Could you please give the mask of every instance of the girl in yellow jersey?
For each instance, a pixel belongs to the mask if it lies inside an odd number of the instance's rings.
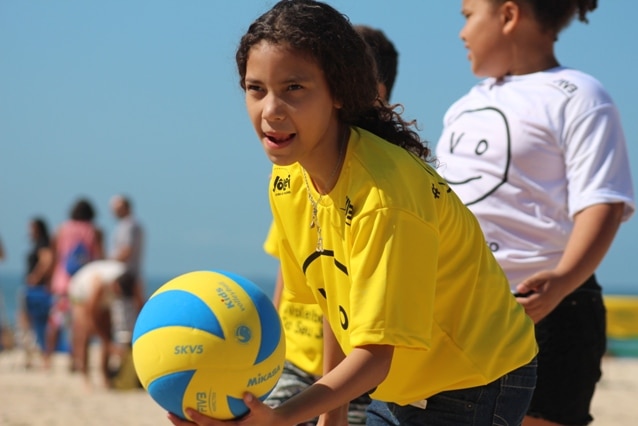
[[[188,414],[200,425],[254,425],[291,426],[321,414],[319,425],[346,425],[347,403],[368,390],[373,400],[368,409],[367,425],[517,425],[522,421],[534,389],[536,373],[536,346],[532,322],[512,295],[506,278],[489,250],[475,218],[428,163],[429,150],[395,111],[374,99],[377,95],[374,61],[348,20],[329,5],[311,0],[283,0],[256,20],[242,38],[236,56],[241,86],[245,89],[247,110],[266,155],[274,163],[269,190],[273,216],[279,237],[278,249],[286,295],[292,301],[319,304],[329,327],[324,330],[324,374],[312,386],[273,409],[248,393],[243,397],[251,411],[243,418],[223,423],[188,409]],[[173,415],[168,416],[175,425],[189,424]]]

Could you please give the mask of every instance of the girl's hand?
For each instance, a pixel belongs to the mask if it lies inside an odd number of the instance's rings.
[[[542,271],[528,278],[518,285],[516,289],[517,293],[528,294],[524,297],[517,297],[517,299],[534,322],[537,323],[544,318],[557,307],[566,295],[562,290],[565,286],[562,281],[561,277],[551,271]]]
[[[185,426],[194,424],[200,426],[256,426],[260,425],[267,426],[285,426],[281,419],[278,419],[275,411],[250,393],[246,393],[243,398],[244,402],[249,409],[248,413],[239,419],[233,420],[217,420],[200,413],[193,409],[186,409],[187,414],[193,421],[184,420],[171,413],[168,414],[168,419],[176,426]]]

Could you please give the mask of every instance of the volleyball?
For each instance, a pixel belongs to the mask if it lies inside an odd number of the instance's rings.
[[[185,419],[191,420],[185,413],[185,408],[192,408],[207,416],[222,420],[239,417],[249,411],[241,397],[247,391],[264,401],[281,376],[285,355],[285,338],[280,318],[270,299],[258,286],[247,279],[226,271],[194,271],[179,276],[167,282],[153,293],[141,310],[135,324],[132,341],[133,363],[140,382],[155,402],[168,411]]]

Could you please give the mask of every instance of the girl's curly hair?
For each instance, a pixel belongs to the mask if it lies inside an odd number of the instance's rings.
[[[577,16],[580,21],[587,23],[587,14],[597,8],[597,0],[513,0],[528,4],[539,22],[546,30],[551,31],[557,34],[569,25],[573,18]],[[509,0],[491,0],[496,4],[501,4]]]
[[[241,39],[236,55],[236,59],[241,87],[245,90],[246,67],[250,49],[255,45],[263,41],[277,45],[288,46],[295,51],[315,61],[323,71],[332,95],[343,106],[339,111],[339,118],[345,123],[363,128],[381,137],[414,153],[425,160],[429,161],[430,151],[415,130],[410,129],[417,126],[415,121],[406,122],[400,116],[400,105],[388,106],[378,98],[375,61],[363,39],[353,27],[348,18],[327,4],[312,0],[282,0],[252,23],[246,33]]]

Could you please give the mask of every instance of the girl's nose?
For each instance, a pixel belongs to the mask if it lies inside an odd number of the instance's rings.
[[[281,99],[276,96],[272,94],[268,94],[264,99],[264,105],[262,113],[262,117],[267,120],[282,120],[285,116],[284,108],[284,104]]]

